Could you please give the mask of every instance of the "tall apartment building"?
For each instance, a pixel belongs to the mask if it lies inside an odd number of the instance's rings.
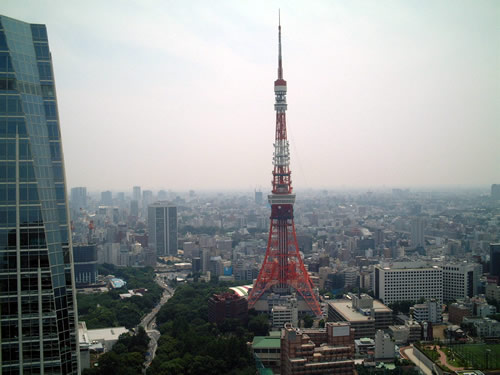
[[[421,298],[428,299],[436,299],[439,303],[443,303],[443,269],[437,266],[429,266],[425,263],[413,262],[399,262],[386,265],[378,265],[374,267],[374,287],[375,297],[381,300],[386,304],[401,301],[417,301]]]
[[[354,330],[350,327],[349,323],[342,322],[340,323],[326,323],[325,329],[299,329],[295,328],[290,324],[286,324],[282,331],[281,340],[281,375],[300,375],[304,374],[311,375],[333,374],[348,375],[355,374],[354,361]]]
[[[148,207],[149,244],[150,247],[155,249],[158,256],[173,256],[177,255],[178,246],[177,241],[177,207],[169,202],[160,201],[153,204]]]
[[[481,265],[474,263],[468,263],[464,262],[462,263],[440,265],[443,271],[443,297],[444,301],[453,301],[458,299],[462,299],[473,296],[478,294],[479,280],[482,270]]]
[[[0,217],[0,322],[1,330],[0,373],[4,375],[19,374],[77,374],[79,369],[76,298],[74,279],[66,185],[53,69],[45,25],[26,23],[0,15],[0,167],[2,171],[0,178],[0,206],[3,213]]]

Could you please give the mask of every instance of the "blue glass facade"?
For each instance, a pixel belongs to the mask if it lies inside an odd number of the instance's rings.
[[[45,25],[29,24],[0,15],[0,304],[1,342],[0,361],[2,374],[76,374],[78,370],[78,354],[76,305],[64,168],[53,70]]]

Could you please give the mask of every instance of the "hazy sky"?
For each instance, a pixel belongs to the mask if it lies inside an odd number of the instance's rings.
[[[277,74],[277,33],[278,7],[282,13],[284,75],[289,84],[287,121],[291,151],[292,184],[298,188],[360,187],[434,185],[476,185],[500,183],[500,1],[346,1],[144,1],[39,1],[1,0],[0,13],[26,22],[47,24],[54,65],[68,186],[86,186],[90,189],[130,190],[133,185],[156,189],[270,189],[275,121],[273,83]]]

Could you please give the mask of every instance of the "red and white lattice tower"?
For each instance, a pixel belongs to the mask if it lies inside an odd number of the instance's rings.
[[[273,162],[274,166],[272,186],[272,193],[267,197],[271,206],[270,229],[268,243],[264,261],[256,281],[249,295],[248,302],[249,308],[253,307],[258,300],[267,292],[271,292],[279,294],[290,294],[292,288],[297,292],[297,297],[301,296],[316,316],[321,315],[321,310],[308,273],[301,258],[296,237],[293,215],[293,207],[295,200],[295,194],[292,194],[289,145],[287,138],[286,119],[286,111],[287,107],[286,100],[287,84],[283,77],[281,46],[281,27],[279,23],[279,45],[278,78],[274,84],[275,97],[276,127]]]

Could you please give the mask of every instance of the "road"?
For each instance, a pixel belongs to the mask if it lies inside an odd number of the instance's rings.
[[[148,350],[149,354],[146,358],[146,360],[144,363],[144,368],[143,373],[145,373],[147,368],[149,367],[155,355],[158,341],[160,337],[160,332],[156,328],[156,316],[160,309],[168,300],[173,294],[174,290],[169,287],[161,278],[156,277],[155,281],[159,284],[158,285],[164,289],[164,291],[160,301],[153,309],[150,313],[145,316],[141,321],[140,326],[144,327],[147,333],[150,338],[150,341]]]

